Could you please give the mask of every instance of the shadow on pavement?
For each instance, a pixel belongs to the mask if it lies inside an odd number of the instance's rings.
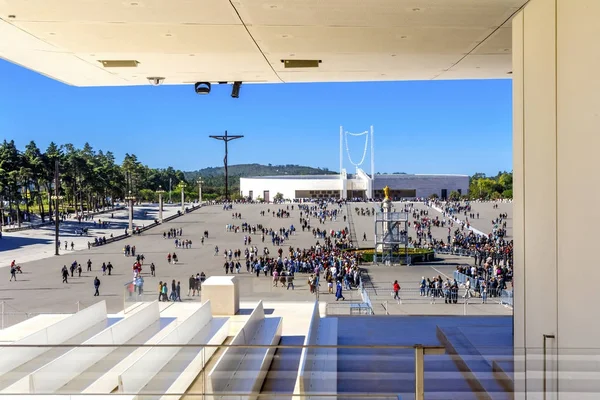
[[[19,249],[28,246],[36,244],[48,244],[53,243],[53,240],[47,239],[34,238],[22,237],[16,237],[4,235],[0,242],[0,251],[5,251]]]

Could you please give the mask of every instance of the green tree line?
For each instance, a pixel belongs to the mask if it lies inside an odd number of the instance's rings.
[[[477,173],[470,177],[469,182],[469,193],[461,195],[459,192],[455,191],[450,192],[447,199],[453,201],[464,200],[473,200],[478,199],[487,200],[508,199],[512,199],[513,195],[512,189],[513,176],[512,172],[501,171],[495,176],[488,177],[483,173]],[[431,198],[437,198],[440,196],[432,195]]]
[[[499,199],[512,199],[513,195],[513,172],[499,171],[496,176],[487,176],[483,173],[477,173],[470,177],[469,190],[469,198],[474,199],[494,200]]]
[[[4,141],[0,147],[0,196],[1,216],[3,223],[10,214],[12,220],[20,224],[22,217],[22,212],[39,214],[43,222],[53,213],[54,197],[57,193],[54,182],[55,166],[58,160],[60,182],[58,193],[62,210],[78,211],[82,212],[112,205],[130,194],[142,201],[156,200],[156,191],[161,185],[163,189],[168,189],[170,181],[174,187],[184,180],[184,173],[170,167],[165,169],[154,169],[142,164],[134,154],[126,154],[121,164],[117,163],[112,152],[96,151],[87,143],[80,149],[71,144],[58,145],[52,141],[44,152],[32,141],[21,150],[17,149],[14,141]]]

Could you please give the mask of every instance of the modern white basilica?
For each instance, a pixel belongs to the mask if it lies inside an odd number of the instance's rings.
[[[281,193],[284,199],[318,199],[331,198],[354,199],[383,199],[383,188],[389,186],[392,199],[406,199],[427,198],[434,194],[443,199],[448,197],[453,190],[461,194],[467,194],[469,185],[469,177],[465,175],[436,175],[414,174],[381,174],[369,175],[359,168],[355,174],[350,174],[343,170],[341,174],[323,175],[267,176],[240,178],[240,190],[242,196],[256,200],[272,201],[277,193]]]

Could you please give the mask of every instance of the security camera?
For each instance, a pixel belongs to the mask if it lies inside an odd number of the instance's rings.
[[[202,95],[209,94],[211,90],[211,83],[207,82],[198,82],[194,84],[194,89],[197,94]]]
[[[163,77],[149,77],[147,78],[149,83],[154,86],[158,86],[162,84],[164,82],[165,78]]]

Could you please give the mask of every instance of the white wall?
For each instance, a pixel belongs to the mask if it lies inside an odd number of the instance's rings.
[[[401,174],[383,174],[379,175],[375,175],[373,186],[373,190],[382,190],[385,186],[389,186],[391,190],[402,189],[411,189],[416,191],[416,197],[423,198],[435,194],[441,197],[442,193],[442,189],[447,189],[447,196],[453,191],[459,191],[463,194],[467,194],[469,187],[469,177],[460,175],[451,175]]]
[[[60,344],[101,322],[107,319],[107,311],[105,301],[101,301],[70,316],[53,325],[32,334],[20,340],[13,343],[20,345],[47,345]],[[10,345],[1,349],[0,366],[0,375],[5,373],[25,363],[50,350],[50,347],[28,348],[21,347],[19,348],[15,347],[11,348]]]
[[[259,197],[263,198],[263,192],[268,189],[271,202],[275,195],[279,192],[283,194],[285,199],[295,199],[295,190],[341,190],[342,186],[342,181],[338,176],[332,175],[333,179],[271,179],[249,178],[240,178],[240,189],[243,196],[249,196],[249,192],[253,190],[253,199],[255,200]]]
[[[600,392],[600,381],[580,374],[585,367],[596,373],[600,370],[593,354],[597,352],[600,322],[589,309],[595,290],[585,290],[600,280],[600,273],[594,252],[600,216],[592,200],[600,196],[600,187],[597,182],[600,141],[600,82],[596,77],[600,68],[600,2],[596,0],[531,0],[513,21],[514,192],[515,284],[515,347],[526,351],[526,383],[516,387],[522,393],[520,398],[538,398],[542,389],[541,366],[543,334],[554,334],[557,340],[549,340],[547,398],[573,399],[596,398]],[[558,363],[553,360],[552,353],[559,348]]]
[[[366,190],[366,198],[373,198],[374,183],[374,179],[367,175],[362,169],[358,169],[358,176],[360,179],[353,180],[353,186],[357,186],[357,190]]]

